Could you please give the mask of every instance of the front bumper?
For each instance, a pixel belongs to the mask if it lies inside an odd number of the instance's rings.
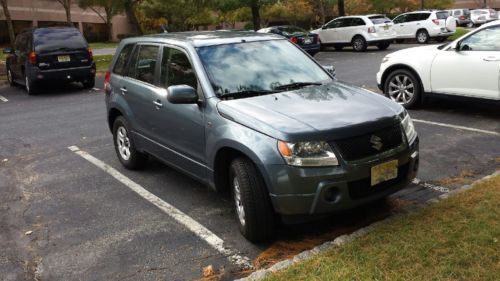
[[[31,81],[38,82],[59,80],[57,81],[65,81],[69,82],[82,80],[90,77],[94,77],[96,72],[96,68],[93,62],[92,65],[80,67],[76,67],[59,69],[55,69],[43,70],[37,67],[31,68],[29,73]]]
[[[405,145],[390,152],[379,156],[369,161],[355,164],[345,164],[338,167],[312,168],[300,168],[283,165],[274,165],[268,168],[268,173],[276,176],[271,179],[270,197],[276,212],[284,216],[317,215],[326,214],[353,208],[387,196],[404,188],[415,178],[418,171],[419,161],[419,142],[418,137],[409,147]],[[398,175],[396,179],[386,181],[374,186],[370,186],[371,168],[372,166],[392,160],[398,160]]]

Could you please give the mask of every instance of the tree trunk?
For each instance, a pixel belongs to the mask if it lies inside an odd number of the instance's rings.
[[[112,35],[113,29],[113,25],[111,19],[108,18],[107,23],[106,21],[107,35],[108,39],[107,40],[108,42],[112,42],[113,40],[113,33]]]
[[[9,36],[10,42],[12,46],[14,46],[15,40],[15,35],[12,21],[8,7],[7,0],[0,0],[4,13],[6,19]]]
[[[344,0],[338,0],[338,6],[339,16],[345,16],[345,9]]]
[[[142,35],[143,31],[141,26],[138,20],[135,12],[136,6],[136,1],[134,0],[126,0],[124,6],[126,15],[129,21],[134,27],[138,35]]]
[[[255,31],[259,30],[261,27],[260,9],[260,7],[256,5],[251,7],[253,22],[253,27]]]
[[[320,24],[323,25],[325,24],[325,9],[323,1],[325,0],[319,0],[318,3],[318,7],[320,19]]]
[[[64,6],[66,14],[66,20],[68,25],[70,26],[74,26],[72,22],[71,15],[71,0],[64,0]]]

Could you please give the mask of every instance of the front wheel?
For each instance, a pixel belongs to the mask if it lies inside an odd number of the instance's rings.
[[[366,40],[361,36],[357,36],[352,40],[352,44],[354,51],[358,52],[362,52],[366,51],[367,47],[368,47],[367,44]]]
[[[231,187],[238,222],[240,231],[245,238],[252,242],[269,240],[273,236],[274,230],[274,214],[267,189],[263,179],[256,167],[248,158],[238,158],[233,160],[230,166],[229,177],[229,183]]]
[[[421,87],[420,82],[416,76],[411,72],[405,69],[400,69],[392,72],[388,77],[385,83],[384,88],[384,92],[387,97],[396,102],[400,104],[406,108],[411,108],[417,106],[419,101],[421,97]]]
[[[416,35],[417,42],[420,44],[424,44],[428,43],[429,39],[429,35],[427,31],[425,30],[419,30]]]
[[[113,124],[113,137],[115,149],[117,155],[119,160],[125,168],[132,170],[136,170],[144,167],[146,163],[148,158],[146,154],[141,153],[137,150],[134,142],[130,134],[130,130],[127,122],[124,117],[120,116],[116,118]]]

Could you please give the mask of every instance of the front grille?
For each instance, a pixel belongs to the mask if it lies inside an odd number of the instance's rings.
[[[338,148],[341,155],[347,161],[353,161],[369,157],[394,149],[402,144],[403,140],[402,130],[400,124],[396,124],[396,125],[371,133],[346,139],[334,141],[334,145]],[[380,141],[381,145],[378,151],[374,146],[378,144],[376,140]],[[375,140],[375,143],[371,142]]]
[[[370,177],[348,183],[348,189],[350,198],[354,200],[372,196],[384,191],[395,185],[400,183],[404,181],[407,177],[409,167],[409,163],[398,167],[398,174],[396,178],[391,180],[386,181],[373,186],[371,186],[371,179]]]

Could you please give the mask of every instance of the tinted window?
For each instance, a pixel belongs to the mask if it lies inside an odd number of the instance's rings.
[[[129,44],[129,45],[124,46],[117,59],[113,72],[121,75],[125,75],[126,68],[125,70],[125,68],[129,59],[134,46],[133,44]]]
[[[291,35],[299,33],[305,33],[307,32],[303,29],[299,27],[291,26],[287,26],[285,27],[281,27],[279,28],[281,32],[285,35]]]
[[[437,19],[447,19],[449,15],[447,12],[438,12],[436,13]]]
[[[29,44],[29,34],[25,32],[18,35],[15,41],[15,49],[19,51],[21,54],[25,54],[29,52],[30,51]]]
[[[336,19],[338,20],[331,21],[331,22],[327,24],[327,28],[334,28],[343,27],[343,19]]]
[[[456,12],[455,10],[453,15],[456,15],[454,16],[459,15],[461,14],[460,10],[456,10]]]
[[[380,16],[373,16],[368,18],[373,22],[371,23],[377,24],[390,23],[391,21],[390,19],[382,15],[378,15]]]
[[[135,63],[135,69],[134,73],[130,75],[132,77],[136,79],[147,83],[154,84],[155,72],[156,64],[158,57],[158,52],[159,48],[158,46],[144,45],[139,45],[138,48],[138,54]]]
[[[179,50],[165,47],[164,52],[168,49],[168,59],[166,63],[162,62],[162,77],[166,73],[167,79],[166,84],[163,77],[164,84],[165,86],[182,85],[188,85],[196,89],[197,87],[197,80],[190,62],[186,54]],[[165,60],[167,56],[163,55],[163,60]],[[165,71],[165,66],[167,68]]]
[[[493,27],[482,30],[468,37],[462,41],[461,46],[461,51],[500,51],[500,27],[496,26],[498,27]]]
[[[397,17],[392,21],[395,23],[403,23],[407,21],[408,15],[401,15]]]
[[[35,51],[38,53],[49,52],[58,50],[63,49],[86,49],[88,45],[85,39],[79,31],[75,28],[42,28],[34,30],[34,39]]]
[[[281,85],[285,85],[296,82],[310,82],[319,83],[331,80],[330,76],[319,66],[306,55],[287,40],[272,40],[266,41],[230,44],[202,47],[197,49],[200,58],[205,68],[214,89],[217,95],[222,95],[232,93],[237,93],[243,91],[261,91],[272,90]],[[297,66],[297,62],[300,62],[300,67]]]
[[[350,18],[345,20],[347,20],[347,24],[346,22],[345,26],[362,26],[366,25],[366,24],[363,19],[359,18]]]
[[[417,14],[413,14],[412,22],[413,21],[422,21],[427,20],[430,16],[432,14],[428,13],[415,13]],[[445,19],[446,18],[448,17],[448,13],[446,12],[444,12],[446,15]]]
[[[462,10],[464,15],[470,15],[470,10],[464,9],[466,10]]]

